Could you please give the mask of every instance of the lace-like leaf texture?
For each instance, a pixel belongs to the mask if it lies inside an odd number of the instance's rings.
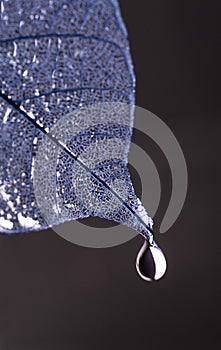
[[[117,0],[30,0],[5,0],[1,2],[0,43],[0,224],[0,231],[9,234],[42,229],[71,220],[92,216],[96,216],[113,220],[131,227],[146,237],[151,237],[152,222],[135,193],[127,167],[132,130],[135,81],[127,38],[127,33],[121,17]]]

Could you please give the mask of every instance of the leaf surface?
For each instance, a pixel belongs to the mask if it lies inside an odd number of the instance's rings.
[[[116,221],[135,229],[146,237],[151,235],[152,221],[147,215],[135,193],[127,167],[128,155],[132,133],[135,80],[125,26],[121,17],[117,1],[113,0],[49,0],[21,1],[1,1],[0,42],[0,209],[0,230],[9,234],[42,229],[71,220],[92,216],[97,216]]]

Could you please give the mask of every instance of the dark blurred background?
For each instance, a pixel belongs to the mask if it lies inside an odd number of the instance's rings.
[[[221,31],[220,25],[221,0],[206,1],[120,0],[121,8],[128,29],[137,79],[137,105],[145,108],[157,115],[169,126],[179,141],[186,158],[189,174],[189,186],[187,199],[183,211],[174,226],[164,235],[157,234],[157,239],[167,256],[169,267],[167,274],[160,282],[149,284],[141,280],[136,273],[134,264],[136,255],[142,243],[142,237],[137,237],[124,245],[108,249],[88,249],[68,243],[52,231],[10,237],[0,237],[0,350],[94,350],[125,349],[130,350],[139,348],[151,350],[166,349],[217,349],[221,348],[220,309],[221,290],[220,285],[220,252],[221,237],[219,224],[220,212],[220,114],[221,110],[220,95]],[[157,162],[159,172],[166,186],[171,186],[168,164],[162,160]],[[157,228],[169,200],[169,190],[165,189],[160,208],[155,218]]]

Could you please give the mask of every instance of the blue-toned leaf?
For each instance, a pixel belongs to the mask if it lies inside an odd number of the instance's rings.
[[[128,155],[132,132],[135,80],[128,43],[126,30],[121,17],[117,0],[30,0],[3,0],[1,4],[0,43],[0,206],[0,230],[9,234],[41,229],[70,220],[92,216],[97,216],[113,220],[132,227],[148,238],[151,234],[152,222],[135,194],[127,167]]]

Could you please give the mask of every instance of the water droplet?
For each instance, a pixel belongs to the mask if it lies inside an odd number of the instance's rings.
[[[157,245],[154,241],[151,245],[146,239],[141,249],[138,254],[136,262],[136,267],[137,271],[141,278],[142,278],[146,281],[155,281],[160,279],[165,274],[167,266],[166,260],[164,255],[162,251]]]

